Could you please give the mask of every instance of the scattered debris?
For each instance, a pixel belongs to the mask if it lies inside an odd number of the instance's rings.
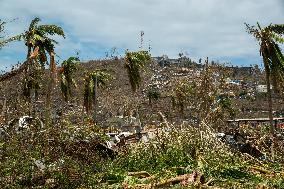
[[[30,116],[22,116],[22,117],[14,119],[8,122],[8,126],[6,126],[7,131],[5,132],[13,132],[20,133],[25,130],[35,129],[40,130],[44,128],[44,124],[43,123],[39,118],[35,118]],[[39,126],[41,127],[38,127]]]
[[[260,160],[265,160],[267,159],[265,155],[258,149],[254,146],[253,146],[248,142],[244,136],[238,133],[230,134],[221,133],[217,133],[216,136],[217,137],[222,141],[226,143],[232,148],[242,153],[246,153],[249,154],[254,157],[259,159]]]

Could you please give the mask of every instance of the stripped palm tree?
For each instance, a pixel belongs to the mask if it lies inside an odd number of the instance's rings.
[[[150,62],[151,58],[151,56],[148,51],[140,51],[136,52],[126,52],[125,58],[126,62],[125,67],[127,70],[128,75],[132,90],[134,91],[135,93],[140,86],[142,81],[141,74],[141,69],[144,70],[146,65]]]
[[[270,24],[270,25],[264,28],[260,27],[259,23],[257,23],[258,27],[252,26],[246,24],[247,29],[248,33],[252,34],[259,42],[260,48],[260,55],[262,56],[265,70],[266,74],[267,92],[269,111],[270,129],[272,142],[271,149],[272,159],[274,159],[275,152],[274,147],[275,143],[274,138],[275,129],[273,125],[273,111],[271,83],[272,83],[274,91],[277,93],[283,93],[284,81],[284,57],[278,44],[279,43],[284,43],[283,34],[284,36],[284,24],[280,25],[276,24],[274,25]]]
[[[61,27],[54,25],[39,25],[37,24],[41,21],[40,20],[39,18],[34,18],[29,26],[29,30],[22,34],[25,42],[25,44],[28,48],[27,57],[28,59],[34,50],[38,47],[38,55],[39,61],[42,65],[44,68],[44,65],[48,63],[47,60],[47,53],[50,57],[50,61],[49,63],[51,76],[55,76],[56,72],[56,66],[54,58],[55,54],[54,49],[55,51],[55,46],[53,45],[58,43],[57,42],[49,37],[49,36],[58,35],[64,37],[65,37],[63,29]]]
[[[27,31],[12,38],[7,41],[16,40],[23,40],[28,48],[27,55],[27,60],[18,69],[14,70],[10,73],[7,73],[1,76],[0,77],[0,81],[3,81],[20,73],[23,71],[30,73],[32,72],[29,70],[33,70],[34,66],[38,66],[38,62],[43,70],[45,65],[49,64],[50,68],[51,83],[54,83],[56,76],[56,69],[54,48],[55,48],[56,41],[50,38],[50,36],[57,35],[65,37],[63,29],[61,27],[54,25],[39,25],[40,19],[35,17],[31,22]],[[49,55],[50,59],[49,63],[48,63],[47,59],[47,55]],[[32,57],[35,55],[36,53],[36,57]],[[53,87],[48,87],[51,88]]]
[[[113,77],[109,73],[103,70],[96,70],[92,72],[87,74],[85,78],[84,98],[84,106],[86,110],[87,114],[90,114],[94,104],[94,112],[93,117],[96,121],[97,107],[98,87],[99,88],[105,87],[107,83]]]
[[[65,38],[64,32],[62,28],[58,26],[54,25],[39,25],[40,19],[36,18],[31,21],[28,31],[24,32],[24,33],[19,35],[24,41],[26,46],[28,47],[26,67],[25,71],[27,75],[33,74],[36,66],[36,70],[40,66],[43,71],[46,65],[49,64],[50,70],[50,75],[47,88],[46,97],[46,124],[49,125],[51,116],[51,97],[53,89],[55,84],[56,76],[55,51],[55,44],[58,43],[49,36],[57,35],[61,36]],[[33,59],[31,58],[35,51],[38,55]],[[50,59],[48,63],[47,56],[48,55]],[[36,90],[37,88],[33,89]]]
[[[73,79],[73,75],[74,73],[77,69],[78,61],[80,61],[78,57],[71,57],[66,60],[64,60],[61,67],[60,80],[60,84],[62,93],[65,101],[68,102],[68,101],[72,94],[71,92],[71,88],[72,84],[75,88],[77,86],[75,80]]]
[[[284,31],[284,25],[274,24],[270,24],[269,26],[262,28],[260,26],[257,22],[257,27],[246,24],[245,23],[248,33],[252,34],[259,42],[260,48],[259,52],[262,57],[266,75],[267,93],[269,108],[270,130],[273,135],[274,133],[273,119],[272,106],[272,96],[271,83],[273,88],[276,93],[282,93],[284,88],[284,57],[279,46],[279,43],[284,43],[284,37],[283,39]]]

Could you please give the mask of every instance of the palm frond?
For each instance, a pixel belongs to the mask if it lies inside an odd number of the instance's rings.
[[[60,79],[62,84],[61,90],[63,94],[65,101],[68,101],[70,96],[72,95],[71,86],[72,84],[75,88],[77,86],[76,83],[76,81],[72,78],[74,73],[77,69],[77,67],[79,59],[78,57],[71,57],[66,60],[63,61],[61,65],[62,69],[61,75]]]
[[[274,32],[275,33],[276,33],[280,35],[284,35],[284,24],[276,24],[268,26],[268,28],[269,30]]]
[[[136,52],[126,52],[125,58],[126,62],[125,67],[127,70],[128,75],[132,90],[135,92],[140,86],[142,80],[140,72],[144,70],[146,66],[150,61],[151,60],[151,56],[148,51],[140,51]]]
[[[46,33],[50,35],[58,35],[63,37],[64,39],[65,37],[65,36],[64,32],[62,28],[56,25],[39,25],[37,29],[41,32],[42,32],[46,34]]]
[[[92,72],[87,74],[85,77],[85,81],[84,96],[84,106],[88,114],[91,109],[92,109],[92,105],[95,101],[96,100],[95,98],[96,88],[95,84],[97,84],[97,87],[105,87],[108,81],[113,78],[111,74],[106,71],[102,70],[96,70]]]
[[[274,90],[276,93],[283,91],[284,85],[284,57],[278,44],[276,43],[284,43],[284,39],[282,36],[284,33],[284,25],[276,24],[272,25],[271,23],[269,26],[262,28],[260,27],[259,23],[257,23],[258,27],[258,30],[255,26],[251,26],[247,24],[246,25],[247,32],[253,35],[260,43],[260,54],[263,58],[264,67],[267,74],[267,85],[270,85],[270,79]]]
[[[279,34],[272,32],[271,35],[274,40],[279,43],[284,43],[284,38],[279,35]]]
[[[14,41],[19,41],[23,38],[23,34],[19,34],[21,35],[17,35],[4,40],[1,40],[0,43],[0,47],[6,45],[6,44],[11,42]]]
[[[279,47],[275,42],[272,41],[266,44],[266,50],[265,55],[266,61],[268,65],[266,67],[266,71],[268,71],[270,76],[273,88],[276,93],[283,91],[284,81],[284,58],[282,53]]]
[[[33,30],[40,21],[41,21],[40,18],[37,17],[35,18],[31,21],[29,28],[29,31]]]
[[[258,40],[260,40],[261,36],[259,30],[254,27],[256,26],[252,26],[246,23],[245,22],[247,32],[252,35]]]
[[[98,87],[105,87],[107,83],[110,79],[112,79],[111,73],[110,75],[108,72],[100,70],[96,70],[90,74],[92,80],[95,81],[95,79],[97,79],[97,83]]]

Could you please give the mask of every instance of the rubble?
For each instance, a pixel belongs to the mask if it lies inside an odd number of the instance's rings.
[[[6,130],[6,132],[13,132],[20,133],[25,130],[29,130],[39,125],[40,125],[40,127],[35,129],[37,129],[40,130],[44,128],[44,124],[43,123],[39,118],[35,118],[30,116],[22,116],[22,117],[14,119],[10,121],[9,121],[7,126],[5,126]]]
[[[139,117],[129,116],[116,116],[109,118],[106,122],[106,126],[112,126],[117,129],[122,130],[124,132],[138,133],[141,132],[142,128],[142,126]]]
[[[238,133],[230,134],[221,133],[217,133],[215,136],[227,144],[233,149],[238,151],[242,153],[246,153],[260,160],[265,160],[267,159],[265,155],[258,149],[254,146],[250,144],[244,136]]]

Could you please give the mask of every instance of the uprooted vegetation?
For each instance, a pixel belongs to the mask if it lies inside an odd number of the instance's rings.
[[[1,143],[1,188],[28,188],[32,187],[63,188],[162,188],[166,187],[183,188],[189,187],[212,188],[252,188],[258,186],[264,188],[283,188],[283,147],[280,141],[278,143],[276,160],[271,162],[269,153],[266,153],[267,160],[261,160],[246,153],[241,153],[220,140],[208,125],[202,122],[198,128],[187,125],[167,125],[163,123],[154,132],[155,137],[148,142],[142,142],[130,143],[120,147],[118,151],[109,150],[103,142],[109,139],[104,135],[92,124],[78,127],[66,122],[59,128],[51,128],[36,130],[29,130],[19,133],[15,133],[7,140]],[[262,143],[263,151],[268,150],[269,140],[259,140],[255,141]],[[250,132],[246,127],[243,131]],[[263,131],[258,132],[264,136]]]

